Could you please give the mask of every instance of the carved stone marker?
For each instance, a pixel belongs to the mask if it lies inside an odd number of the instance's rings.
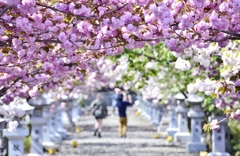
[[[190,141],[187,145],[187,151],[190,152],[196,152],[205,151],[206,149],[206,144],[201,142],[202,130],[202,121],[201,121],[204,116],[204,112],[202,111],[201,104],[203,100],[202,98],[198,96],[193,94],[189,94],[187,100],[187,101],[191,106],[191,108],[189,112],[188,113],[188,117],[192,118],[191,119],[191,143]]]
[[[67,131],[64,129],[62,121],[62,110],[60,105],[57,106],[56,119],[55,117],[56,128],[58,132],[58,133],[62,135],[63,139],[66,139],[67,137]]]
[[[29,134],[29,131],[25,129],[21,128],[23,127],[18,127],[15,131],[11,132],[7,131],[9,130],[4,129],[3,132],[3,136],[7,137],[8,139],[8,155],[11,156],[24,156],[24,145],[23,141],[25,137]]]
[[[177,115],[178,131],[174,136],[174,141],[190,141],[191,137],[191,135],[188,130],[188,119],[187,115],[188,109],[186,106],[185,99],[184,95],[180,93],[179,93],[175,96],[176,102],[177,100],[178,107],[176,109]]]
[[[43,127],[42,130],[43,128],[43,139],[42,143],[45,149],[56,149],[57,147],[53,133],[51,131],[51,119],[53,115],[49,110],[50,106],[51,105],[45,105],[43,108],[43,110],[44,116],[43,116],[46,121],[46,122]]]
[[[215,117],[211,120],[218,119],[216,120],[220,121],[222,120],[219,125],[219,129],[217,130],[213,130],[212,133],[212,152],[207,155],[209,156],[230,156],[230,154],[226,152],[226,148],[225,135],[225,127],[228,121],[228,120],[223,120],[224,119],[226,117],[222,117],[218,116],[220,117]]]
[[[169,127],[167,129],[167,135],[172,136],[170,137],[174,137],[175,133],[178,131],[177,122],[177,115],[175,110],[176,106],[175,102],[171,101],[169,104],[169,107],[168,108],[170,120],[169,121]]]
[[[43,146],[46,147],[47,147],[44,143],[44,137],[46,136],[44,133],[44,129],[43,127],[44,125],[47,121],[45,117],[46,117],[46,115],[44,111],[44,108],[53,102],[53,99],[49,98],[48,95],[44,94],[43,95],[39,95],[31,98],[28,102],[31,106],[35,107],[33,114],[31,118],[32,124],[32,132],[31,130],[32,138],[31,153],[27,156],[43,156]]]

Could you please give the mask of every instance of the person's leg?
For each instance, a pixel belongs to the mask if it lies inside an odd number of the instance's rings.
[[[123,136],[126,137],[127,127],[127,118],[125,118],[127,117],[123,118]]]
[[[116,115],[115,114],[116,102],[114,99],[112,102],[112,116]]]
[[[98,137],[101,137],[102,123],[102,119],[98,119]]]
[[[119,133],[120,137],[124,136],[122,134],[122,129],[123,127],[122,120],[123,122],[122,118],[119,118]]]
[[[112,111],[113,115],[115,115],[115,110],[116,106],[114,104],[113,107],[113,113]]]
[[[95,137],[98,131],[99,123],[97,118],[96,117],[95,128],[94,135]]]

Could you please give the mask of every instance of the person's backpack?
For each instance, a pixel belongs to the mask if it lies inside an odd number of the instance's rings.
[[[93,111],[93,115],[97,118],[102,118],[106,117],[106,108],[105,104],[101,101],[100,101],[96,103],[95,108]]]

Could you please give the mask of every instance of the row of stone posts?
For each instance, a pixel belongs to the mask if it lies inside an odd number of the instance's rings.
[[[202,109],[201,105],[204,99],[194,94],[188,94],[186,99],[183,94],[179,93],[173,98],[168,99],[169,103],[167,107],[168,112],[169,120],[168,128],[166,129],[165,133],[173,138],[175,142],[186,142],[186,148],[188,152],[195,152],[206,151],[206,144],[202,140],[202,120],[205,115]],[[162,105],[153,104],[150,100],[143,101],[140,96],[138,96],[139,106],[139,112],[141,112],[141,116],[145,119],[152,123],[153,125],[158,126],[158,129],[161,129],[162,124],[163,120],[162,119],[166,113],[162,110],[164,110]],[[228,121],[220,122],[220,128],[212,133],[212,152],[207,155],[210,156],[230,156],[230,154],[226,153],[225,148],[226,150],[225,143],[225,128]],[[191,120],[191,132],[189,131],[188,126],[188,118],[192,119]],[[217,118],[219,122],[223,117],[213,117],[213,119]],[[189,107],[186,105],[189,104]],[[158,113],[155,112],[158,111]]]
[[[65,98],[65,99],[59,102],[55,101],[46,94],[41,95],[31,98],[27,103],[25,100],[25,104],[21,107],[26,110],[25,120],[29,120],[31,123],[31,131],[24,126],[24,122],[21,121],[19,125],[15,131],[9,131],[6,129],[2,129],[3,133],[2,135],[8,139],[8,156],[24,156],[24,145],[23,141],[25,137],[31,135],[31,147],[30,152],[28,156],[44,156],[44,149],[48,150],[50,149],[54,150],[58,149],[64,139],[67,139],[67,130],[70,129],[70,130],[75,126],[71,125],[75,122],[77,122],[80,117],[81,107],[75,100]],[[68,106],[61,106],[60,102],[66,102]],[[5,119],[0,120],[1,123],[5,122]],[[3,127],[0,126],[0,128],[5,128]]]

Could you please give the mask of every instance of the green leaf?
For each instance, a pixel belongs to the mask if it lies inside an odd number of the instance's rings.
[[[209,132],[211,130],[210,123],[206,123],[208,124],[204,124],[203,129],[205,132]]]
[[[237,74],[236,76],[234,76],[230,77],[230,81],[236,81],[238,78]]]
[[[72,17],[70,14],[66,14],[68,15],[64,18],[64,22],[69,23],[71,21]]]
[[[210,105],[208,108],[208,111],[212,112],[214,110],[215,106],[214,105]]]
[[[217,94],[213,93],[212,94],[211,96],[213,99],[217,97]]]

